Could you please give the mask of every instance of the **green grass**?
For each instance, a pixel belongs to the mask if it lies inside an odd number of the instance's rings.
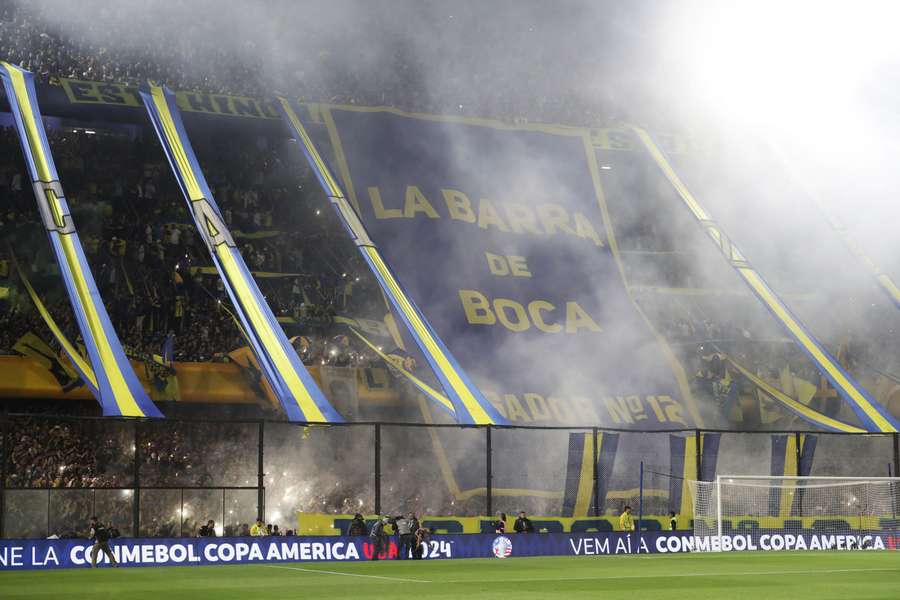
[[[735,599],[895,599],[900,597],[900,552],[845,552],[698,554],[601,557],[564,557],[338,563],[295,563],[276,565],[68,570],[0,573],[0,600],[34,599],[97,600],[284,600],[298,598],[480,598],[515,599],[530,598],[677,599],[703,600],[712,598]]]

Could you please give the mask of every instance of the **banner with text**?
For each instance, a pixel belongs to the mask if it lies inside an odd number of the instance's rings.
[[[551,127],[513,127],[401,114],[396,111],[333,109],[324,113],[342,185],[370,234],[439,335],[492,404],[512,423],[601,425],[634,428],[699,426],[701,418],[692,403],[683,370],[631,299],[623,283],[612,228],[608,221],[588,131]]]

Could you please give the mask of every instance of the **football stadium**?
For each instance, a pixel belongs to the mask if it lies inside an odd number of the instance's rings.
[[[147,599],[418,598],[799,599],[900,597],[900,224],[900,45],[897,2],[641,0],[0,0],[0,599]]]

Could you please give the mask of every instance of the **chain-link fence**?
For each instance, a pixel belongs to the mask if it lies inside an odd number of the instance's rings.
[[[9,415],[0,417],[0,536],[12,539],[86,535],[90,517],[96,515],[115,526],[123,536],[162,537],[194,536],[208,520],[214,520],[218,535],[242,535],[258,517],[285,530],[297,528],[299,514],[399,514],[412,511],[424,516],[485,517],[522,512],[543,517],[590,517],[618,515],[626,505],[636,507],[641,500],[644,514],[663,515],[673,512],[689,519],[685,479],[713,480],[717,474],[847,476],[897,476],[900,463],[899,434],[864,435],[800,432],[628,431],[591,428],[458,427],[454,425],[365,423],[317,426],[261,421],[141,420]]]

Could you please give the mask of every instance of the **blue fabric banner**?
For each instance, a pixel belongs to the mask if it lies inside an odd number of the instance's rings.
[[[57,173],[37,102],[33,74],[9,63],[1,62],[0,75],[15,121],[41,218],[50,240],[89,359],[89,365],[39,306],[39,310],[82,378],[100,404],[105,416],[162,417],[137,378],[126,356],[104,306],[86,258]],[[30,284],[26,284],[30,294],[35,297]]]
[[[612,225],[608,217],[586,131],[548,127],[515,128],[486,123],[402,114],[395,111],[337,108],[322,111],[343,188],[372,238],[439,336],[475,383],[502,416],[513,423],[601,425],[634,429],[699,426],[703,421],[692,399],[683,370],[632,299],[623,282]]]
[[[200,235],[205,242],[230,298],[261,370],[289,420],[305,422],[343,422],[342,418],[324,396],[300,360],[255,282],[239,251],[215,201],[200,168],[184,127],[174,96],[168,89],[157,86],[148,86],[141,89],[140,95],[174,174],[181,188]]]

